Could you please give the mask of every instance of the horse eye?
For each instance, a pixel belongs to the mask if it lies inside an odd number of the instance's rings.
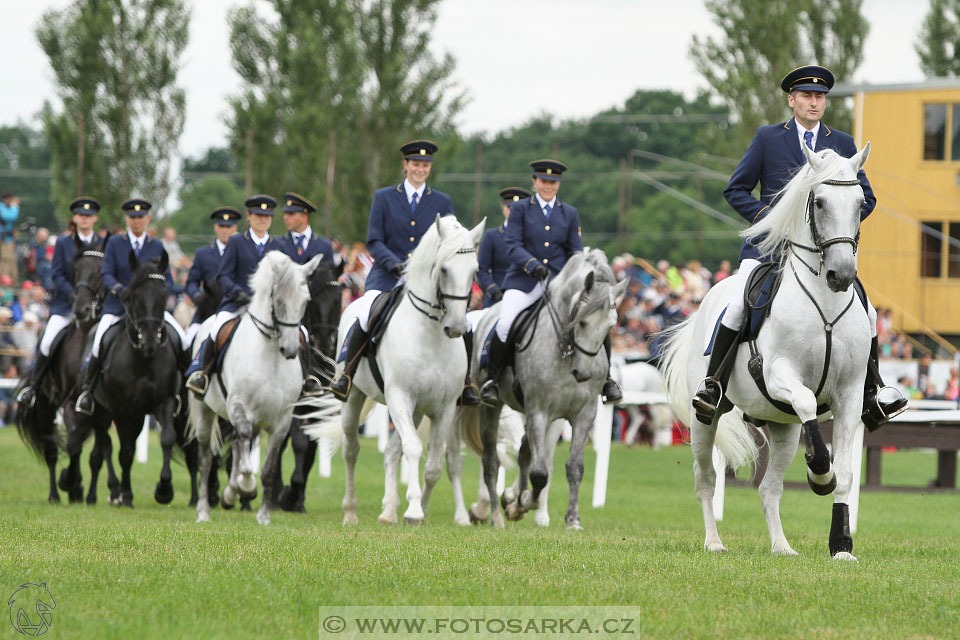
[[[447,275],[448,271],[447,267],[443,266],[445,267],[441,267],[441,273],[445,275]]]
[[[580,320],[579,325],[581,328],[585,328],[586,326],[586,325],[585,321],[581,321]]]
[[[823,207],[823,202],[821,199],[817,198],[816,200],[815,198],[815,204],[818,209],[822,209]]]

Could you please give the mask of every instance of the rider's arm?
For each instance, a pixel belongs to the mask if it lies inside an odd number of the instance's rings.
[[[56,241],[52,263],[51,270],[56,292],[64,294],[68,299],[73,290],[73,286],[66,274],[66,265],[64,245],[65,242],[73,242],[73,238],[68,236],[63,236]]]
[[[202,283],[202,273],[200,267],[200,252],[198,251],[195,255],[193,263],[189,270],[185,288],[186,295],[194,302],[196,297],[200,291],[200,287]]]
[[[563,205],[572,212],[571,221],[566,241],[568,258],[574,252],[583,251],[583,247],[579,215],[577,209],[568,205]]]
[[[752,192],[759,182],[762,174],[763,158],[763,150],[760,135],[760,129],[734,171],[724,192],[725,197],[732,208],[748,222],[752,224],[767,207],[763,202],[754,198]]]
[[[231,275],[235,273],[237,261],[238,244],[242,239],[242,235],[238,234],[230,238],[224,251],[217,276],[217,281],[225,296],[232,297],[239,292],[243,292],[243,289],[231,279]]]
[[[529,200],[521,200],[516,202],[511,206],[510,221],[506,228],[506,239],[507,252],[511,262],[521,267],[524,273],[531,275],[534,268],[541,262],[536,258],[524,247],[525,235],[525,216]]]
[[[403,260],[386,246],[386,232],[387,204],[382,192],[378,192],[374,195],[369,218],[366,246],[367,250],[377,263],[382,265],[388,271]]]
[[[101,269],[101,278],[104,286],[107,291],[115,295],[119,295],[125,287],[115,278],[115,272],[117,261],[122,259],[126,260],[130,259],[128,255],[121,256],[122,251],[125,247],[124,237],[123,234],[117,234],[110,237],[108,241]]]
[[[497,285],[493,280],[492,274],[493,254],[493,241],[492,234],[497,233],[497,229],[485,232],[485,233],[480,243],[478,251],[478,263],[477,280],[481,288],[485,294],[489,295],[491,287],[496,287]]]

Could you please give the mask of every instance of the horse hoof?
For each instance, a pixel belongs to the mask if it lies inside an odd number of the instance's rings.
[[[68,469],[62,469],[57,482],[58,488],[62,491],[69,492],[76,484],[82,480],[73,481],[70,477]]]
[[[568,523],[566,527],[568,531],[582,531],[583,529],[582,525],[577,521],[571,522],[573,523]]]
[[[404,524],[412,526],[422,526],[424,523],[424,518],[420,518],[410,517],[404,516]]]
[[[775,555],[788,556],[798,556],[799,554],[791,547],[787,544],[788,545],[774,547],[771,552]]]
[[[110,497],[109,502],[110,506],[118,507],[121,506],[122,502],[120,497],[118,496],[112,496]]]
[[[454,521],[456,525],[461,526],[469,526],[473,521],[471,517],[465,512],[460,512],[462,513],[455,514]]]
[[[261,509],[257,515],[257,519],[258,523],[262,525],[266,525],[270,524],[270,516],[269,512],[267,512]]]
[[[201,523],[210,522],[210,517],[208,512],[204,513],[198,513],[197,519],[196,521],[197,523]]]
[[[217,507],[220,503],[220,497],[217,491],[208,497],[208,502],[211,508]]]
[[[162,481],[157,483],[155,490],[155,501],[160,504],[168,504],[173,501],[174,493],[172,483]]]
[[[389,514],[381,513],[378,517],[378,522],[382,525],[393,525],[397,524],[398,520],[397,516],[395,513],[391,515]]]
[[[75,488],[70,490],[69,495],[69,502],[72,504],[78,504],[82,503],[84,499],[82,491],[82,486],[78,484]]]
[[[836,488],[837,484],[836,475],[831,468],[827,474],[819,475],[815,475],[807,468],[807,478],[808,484],[813,492],[818,495],[823,496],[832,494]]]
[[[48,497],[48,503],[57,505],[61,504],[61,499],[58,493],[51,493]]]
[[[476,524],[485,524],[488,520],[489,516],[480,517],[476,510],[478,505],[472,505],[468,512],[469,517],[471,523]]]
[[[544,527],[548,527],[550,523],[549,515],[545,514],[541,515],[541,512],[538,511],[534,517],[534,521],[537,526]]]
[[[833,557],[834,560],[846,561],[849,562],[858,562],[857,558],[848,552],[837,552]]]
[[[94,494],[88,494],[87,498],[86,499],[86,504],[89,505],[96,505],[97,501],[97,496]]]
[[[514,521],[518,521],[522,519],[526,512],[526,510],[519,506],[518,502],[515,501],[508,504],[505,508],[505,513],[508,520]]]
[[[234,508],[235,504],[228,503],[224,500],[221,504],[221,505],[224,510],[231,510]]]
[[[348,513],[350,514],[345,514],[342,523],[343,526],[355,526],[359,524],[357,516],[355,513]]]
[[[704,544],[704,550],[711,553],[723,553],[727,552],[727,548],[718,541],[717,543]]]
[[[249,500],[241,499],[241,504],[240,511],[251,512],[252,508]]]
[[[492,517],[491,524],[494,529],[505,529],[505,522],[501,511],[496,511]]]
[[[196,497],[191,497],[190,502],[189,500],[188,506],[192,507],[196,506],[198,502],[198,498]]]

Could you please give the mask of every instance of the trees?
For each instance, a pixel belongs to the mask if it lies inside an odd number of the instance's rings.
[[[819,64],[831,69],[840,82],[849,81],[861,58],[869,26],[860,10],[863,0],[791,0],[783,2],[770,2],[766,0],[709,0],[706,5],[723,33],[719,39],[693,37],[689,53],[714,94],[721,98],[739,122],[730,144],[739,154],[759,125],[779,122],[787,116],[786,100],[778,87],[782,77],[791,70],[805,64]],[[841,103],[831,103],[829,121],[840,129],[850,130],[850,114]]]
[[[915,48],[920,58],[921,68],[927,77],[936,77],[955,76],[960,74],[960,0],[930,0],[930,9],[925,17],[915,44]]]
[[[231,150],[252,165],[252,190],[279,194],[286,190],[298,191],[318,204],[324,218],[329,210],[331,231],[352,240],[363,237],[372,191],[399,175],[390,169],[393,161],[399,166],[398,146],[408,138],[424,136],[443,141],[452,131],[452,118],[461,108],[463,98],[452,87],[453,60],[448,56],[437,61],[429,51],[430,32],[435,21],[437,0],[271,0],[272,17],[261,16],[252,5],[232,11],[230,17],[233,65],[247,86],[242,94],[232,98],[229,120]]]
[[[66,204],[81,191],[99,198],[102,204],[101,220],[118,225],[122,218],[118,204],[132,196],[147,197],[161,211],[170,189],[170,170],[185,118],[185,95],[176,82],[182,52],[187,43],[189,13],[183,0],[77,0],[63,9],[45,12],[36,28],[36,36],[52,67],[61,108],[46,104],[42,114],[46,137],[51,150],[52,196],[58,211],[66,211]]]
[[[11,126],[0,126],[0,190],[11,190],[21,198],[21,221],[27,217],[35,217],[39,226],[48,226],[54,233],[61,225],[54,210],[54,206],[50,199],[50,180],[47,172],[50,165],[50,151],[42,133],[22,123]]]

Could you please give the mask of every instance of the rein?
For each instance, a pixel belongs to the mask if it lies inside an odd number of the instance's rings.
[[[814,212],[814,191],[810,190],[807,200],[807,216],[815,247],[803,245],[793,241],[789,241],[791,251],[797,258],[815,277],[819,277],[824,263],[824,251],[827,247],[837,244],[852,244],[854,256],[858,249],[860,234],[859,224],[855,237],[840,236],[826,240],[822,240],[817,227]],[[802,249],[806,251],[819,254],[820,262],[818,269],[814,269],[796,253],[795,248]],[[821,183],[834,186],[861,186],[858,179],[847,180],[827,179]]]
[[[125,309],[125,321],[124,325],[125,329],[124,333],[133,348],[138,351],[143,351],[143,331],[140,322],[150,322],[157,323],[160,327],[160,344],[164,344],[167,336],[163,326],[164,319],[151,316],[144,317],[139,319],[135,318],[129,311],[129,309]],[[165,275],[153,273],[146,275],[148,279],[158,280],[165,283]],[[136,333],[136,340],[131,335],[129,328],[132,327]]]
[[[91,294],[93,298],[91,305],[91,316],[95,316],[99,315],[99,310],[106,296],[106,292],[102,285],[96,288],[85,280],[74,283],[74,289],[87,289]],[[97,258],[102,261],[104,257],[104,252],[93,250],[85,250],[77,257],[86,257]]]
[[[418,296],[408,287],[406,293],[413,307],[421,313],[431,320],[439,322],[446,316],[447,309],[443,301],[447,299],[454,300],[468,300],[471,298],[469,291],[467,295],[460,296],[443,292],[438,285],[436,291],[437,302],[435,303]],[[476,253],[474,248],[464,248],[457,250],[456,254]],[[418,306],[417,302],[427,306],[430,310]],[[429,310],[437,311],[436,315]]]
[[[603,347],[603,342],[592,352],[582,346],[576,341],[575,332],[575,323],[580,307],[589,300],[588,292],[584,289],[571,309],[568,320],[565,324],[561,320],[558,312],[546,290],[546,286],[541,283],[547,307],[551,321],[558,339],[558,347],[562,358],[570,357],[575,350],[591,357],[597,356]]]

